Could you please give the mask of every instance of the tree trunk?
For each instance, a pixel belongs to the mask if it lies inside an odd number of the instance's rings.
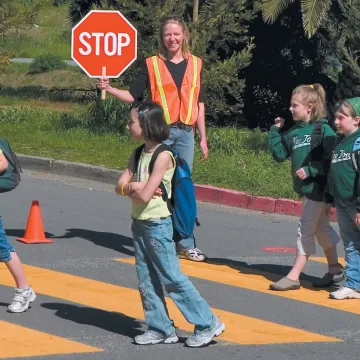
[[[198,21],[199,5],[199,0],[193,0],[193,23],[196,23]]]

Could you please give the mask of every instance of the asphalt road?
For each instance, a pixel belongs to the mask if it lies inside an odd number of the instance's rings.
[[[133,343],[132,337],[144,330],[143,315],[137,290],[137,279],[133,261],[133,251],[130,228],[129,202],[127,198],[117,197],[111,186],[89,181],[44,174],[26,172],[18,189],[10,193],[2,194],[1,210],[6,230],[24,264],[29,281],[39,296],[31,308],[24,314],[7,314],[6,308],[13,296],[13,283],[4,265],[0,265],[0,359],[16,358],[53,360],[138,359],[264,359],[268,360],[311,359],[357,359],[360,351],[360,300],[337,301],[328,299],[328,291],[312,289],[311,282],[315,277],[322,276],[326,269],[320,248],[313,262],[309,261],[302,279],[303,289],[296,291],[281,293],[268,290],[269,283],[287,273],[293,262],[293,253],[265,252],[262,247],[295,247],[297,218],[278,215],[270,215],[204,204],[199,205],[200,226],[196,232],[198,245],[209,257],[208,263],[202,265],[182,260],[182,268],[214,310],[227,325],[227,331],[209,346],[202,349],[185,348],[183,341],[192,329],[170,303],[170,313],[178,328],[183,342],[174,345],[137,346]],[[23,236],[32,199],[40,202],[44,226],[48,237],[54,240],[52,244],[27,245],[15,241],[16,237]],[[343,257],[343,247],[339,244],[339,254]]]

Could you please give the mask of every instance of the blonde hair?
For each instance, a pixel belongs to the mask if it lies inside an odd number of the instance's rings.
[[[310,116],[310,120],[314,121],[326,117],[326,94],[324,89],[321,84],[312,84],[310,85],[301,85],[296,87],[293,91],[292,95],[300,95],[302,98],[302,102],[306,105],[313,105]]]
[[[187,27],[184,21],[181,16],[175,15],[169,15],[171,16],[166,16],[161,19],[158,41],[159,41],[159,57],[160,57],[165,60],[167,59],[167,55],[168,51],[164,43],[163,36],[164,29],[167,24],[172,23],[176,24],[180,26],[181,26],[185,36],[181,47],[182,55],[186,58],[188,57],[190,53],[189,44],[189,32]]]

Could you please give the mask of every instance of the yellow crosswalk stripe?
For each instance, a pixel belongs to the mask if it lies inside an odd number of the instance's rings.
[[[311,284],[304,281],[301,283],[307,287],[302,287],[300,290],[283,292],[269,290],[270,279],[267,278],[274,275],[265,272],[250,268],[243,267],[233,268],[226,265],[219,265],[207,263],[195,263],[185,260],[180,260],[181,268],[184,273],[189,276],[223,284],[264,293],[271,295],[304,302],[348,312],[360,314],[360,307],[358,301],[343,301],[341,302],[328,298],[328,291],[313,288],[311,290]],[[120,258],[114,260],[130,264],[135,264],[135,258]]]
[[[325,257],[310,257],[309,260],[313,261],[327,264],[327,261]],[[339,260],[338,260],[341,265],[345,266],[345,259],[343,258],[339,258]]]
[[[78,353],[100,352],[102,349],[86,345],[81,343],[66,339],[46,333],[16,325],[0,320],[0,359],[19,357],[35,356],[48,355],[58,355]]]
[[[80,277],[42,268],[25,265],[24,269],[30,282],[37,293],[58,298],[107,311],[116,312],[138,319],[144,318],[139,294],[137,290]],[[217,309],[212,310],[226,323],[227,329],[220,339],[230,342],[240,344],[265,344],[311,342],[337,342],[342,340],[270,322]],[[188,324],[174,304],[168,300],[169,311],[178,328],[192,332],[193,326]],[[0,267],[0,284],[12,287],[13,281],[9,273]]]

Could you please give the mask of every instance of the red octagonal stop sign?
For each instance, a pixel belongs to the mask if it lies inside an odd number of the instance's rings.
[[[106,67],[106,76],[112,78],[120,76],[136,59],[137,49],[137,31],[119,11],[99,11],[95,10],[88,13],[72,30],[72,41],[71,56],[74,61],[86,72],[89,77],[99,77],[103,75],[103,67]]]

